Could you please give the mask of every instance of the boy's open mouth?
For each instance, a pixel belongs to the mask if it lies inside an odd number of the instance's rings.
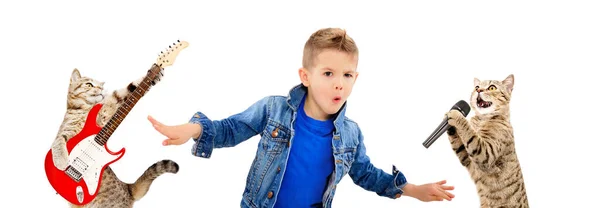
[[[488,101],[484,101],[479,95],[477,98],[477,106],[481,108],[486,108],[491,106],[492,104],[492,102]]]
[[[340,96],[336,96],[336,98],[335,96],[333,100],[335,101],[333,102],[338,102],[342,99],[341,98]]]

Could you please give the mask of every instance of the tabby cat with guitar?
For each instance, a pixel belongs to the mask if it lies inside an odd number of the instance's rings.
[[[130,83],[127,87],[113,91],[109,94],[103,94],[103,82],[81,75],[77,68],[72,71],[67,98],[67,109],[61,126],[55,139],[45,158],[45,171],[48,180],[57,193],[69,202],[72,207],[132,207],[134,202],[142,198],[148,191],[149,187],[156,178],[164,173],[177,173],[179,169],[178,164],[170,160],[159,161],[152,165],[132,184],[126,183],[120,180],[111,169],[109,165],[119,160],[125,154],[125,148],[115,151],[108,150],[107,141],[134,106],[147,91],[161,80],[165,67],[172,65],[180,51],[186,48],[189,44],[184,41],[178,41],[170,45],[167,50],[162,52],[144,77]]]

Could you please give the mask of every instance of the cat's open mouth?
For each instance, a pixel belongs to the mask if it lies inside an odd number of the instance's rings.
[[[492,102],[488,101],[484,101],[479,95],[477,98],[477,106],[481,108],[486,108],[491,106],[492,104]]]

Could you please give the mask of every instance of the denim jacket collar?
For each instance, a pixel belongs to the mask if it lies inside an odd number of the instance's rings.
[[[297,113],[299,105],[306,93],[308,93],[307,88],[302,84],[298,84],[289,91],[289,94],[287,98],[287,103],[295,113],[296,111]],[[346,109],[347,101],[346,101],[339,110],[334,117],[334,122],[333,122],[336,130],[333,134],[338,134],[335,132],[339,132],[341,127],[343,126],[344,118]]]

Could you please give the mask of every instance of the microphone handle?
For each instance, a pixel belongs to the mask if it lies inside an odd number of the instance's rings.
[[[426,148],[428,148],[443,134],[448,130],[449,126],[446,118],[444,120],[432,134],[428,137],[426,141],[423,142],[423,146]]]

